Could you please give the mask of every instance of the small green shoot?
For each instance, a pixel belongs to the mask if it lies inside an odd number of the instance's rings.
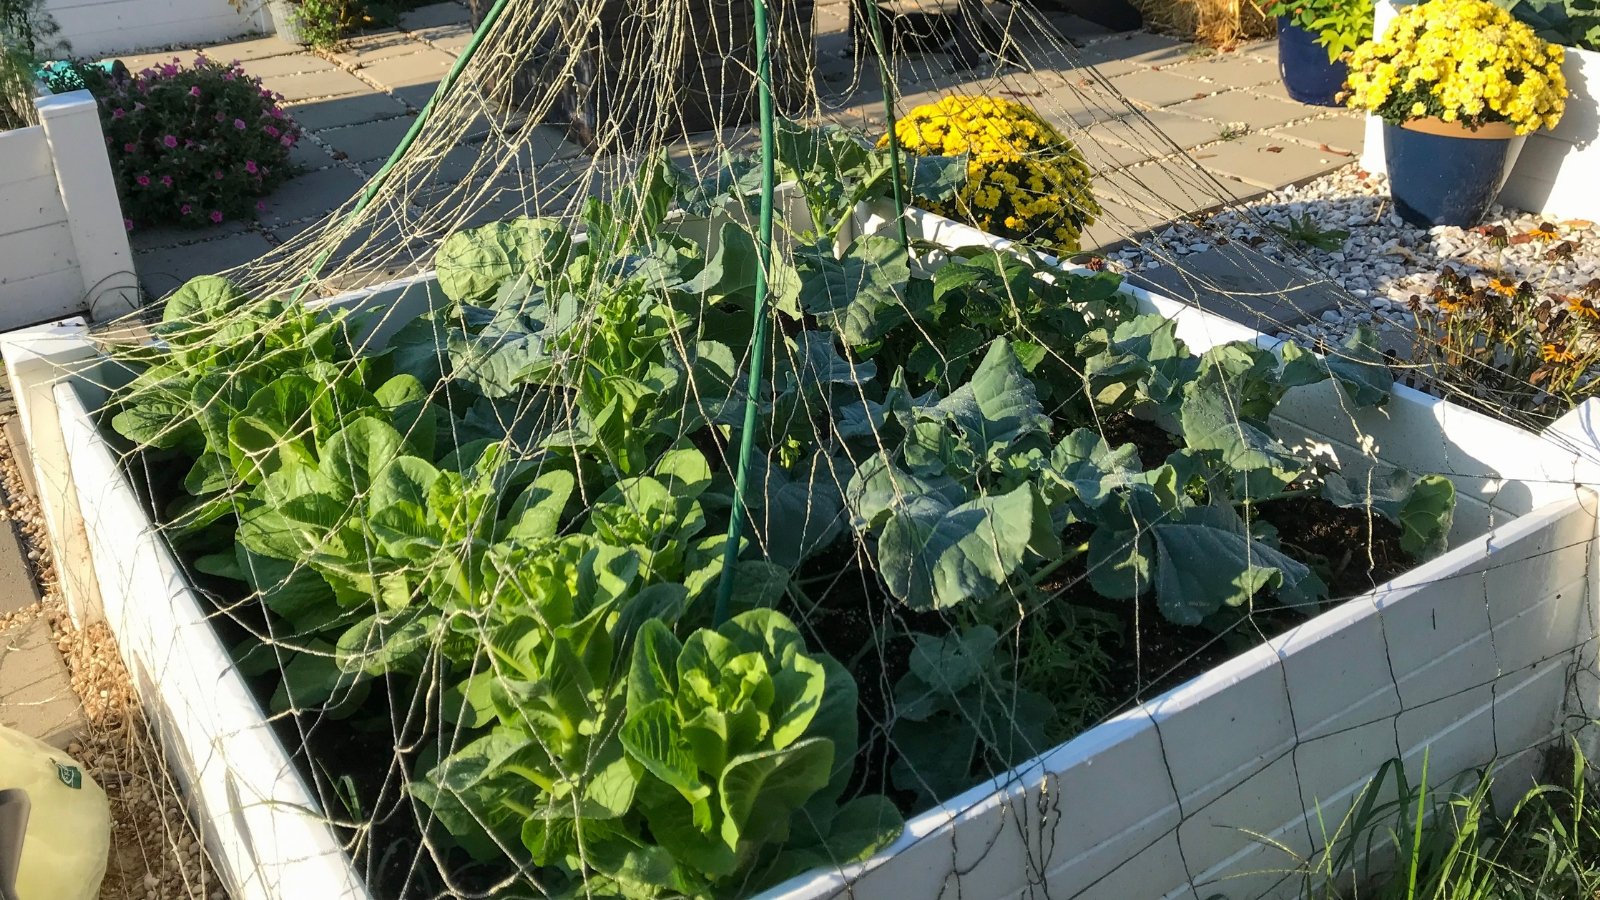
[[[1273,226],[1274,230],[1283,236],[1290,243],[1328,252],[1334,252],[1342,249],[1346,241],[1350,236],[1350,232],[1343,229],[1321,229],[1310,215],[1306,214],[1301,216],[1290,216],[1289,226]]]

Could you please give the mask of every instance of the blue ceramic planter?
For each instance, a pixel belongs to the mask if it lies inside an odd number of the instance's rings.
[[[1342,88],[1349,70],[1343,61],[1329,62],[1327,48],[1316,44],[1316,34],[1293,25],[1288,17],[1279,17],[1277,21],[1280,74],[1286,89],[1292,98],[1302,103],[1321,106],[1338,106],[1335,96]]]
[[[1383,127],[1384,148],[1391,193],[1398,214],[1407,222],[1420,227],[1447,226],[1470,227],[1479,223],[1499,192],[1521,146],[1522,139],[1510,136],[1492,136],[1462,131],[1461,136],[1432,133],[1387,123]]]

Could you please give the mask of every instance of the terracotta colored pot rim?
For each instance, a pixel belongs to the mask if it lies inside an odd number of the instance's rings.
[[[1467,128],[1458,122],[1449,122],[1437,117],[1426,117],[1404,121],[1399,127],[1407,130],[1434,135],[1470,139],[1501,140],[1516,137],[1515,127],[1509,123],[1499,122],[1485,124],[1474,130]]]

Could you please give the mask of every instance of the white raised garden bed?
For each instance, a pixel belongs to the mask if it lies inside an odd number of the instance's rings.
[[[1243,897],[1296,892],[1284,874],[1293,862],[1251,835],[1266,834],[1308,857],[1321,845],[1314,809],[1331,823],[1383,761],[1401,755],[1415,771],[1427,751],[1433,781],[1497,760],[1517,773],[1532,771],[1540,745],[1562,732],[1569,690],[1596,695],[1591,557],[1596,527],[1594,495],[1580,485],[1600,481],[1600,453],[1583,431],[1592,407],[1563,420],[1560,435],[1534,435],[1400,386],[1384,409],[1347,412],[1337,388],[1328,384],[1293,391],[1280,406],[1282,433],[1336,444],[1351,473],[1364,458],[1453,477],[1461,494],[1448,553],[911,820],[899,842],[863,866],[813,872],[771,890],[767,897],[929,898],[957,888],[963,897],[1006,898],[1037,893],[1063,898]],[[31,446],[52,534],[76,614],[104,611],[164,738],[234,898],[365,897],[365,887],[205,619],[204,608],[149,521],[89,414],[104,399],[102,364],[78,325],[67,323],[9,338],[3,352]],[[436,299],[431,275],[338,297],[336,304],[389,310],[371,340],[380,342]],[[1233,339],[1272,341],[1214,315],[1135,290],[1143,309],[1174,316],[1180,336],[1198,350]],[[930,215],[914,214],[913,234],[951,245],[991,243],[983,233]],[[863,212],[856,225],[881,230],[884,217]]]
[[[97,104],[87,90],[54,95],[42,88],[34,104],[39,124],[0,132],[0,274],[0,332],[85,311],[94,319],[113,318],[134,309],[138,301],[129,246],[100,124]]]
[[[1555,129],[1530,134],[1500,194],[1499,202],[1509,207],[1563,219],[1583,219],[1600,222],[1600,179],[1594,176],[1600,169],[1600,53],[1566,46],[1563,70],[1570,93],[1564,115]],[[1381,120],[1369,114],[1366,119],[1365,144],[1361,166],[1371,172],[1385,172]],[[1380,35],[1401,4],[1380,0],[1376,7],[1376,32]]]

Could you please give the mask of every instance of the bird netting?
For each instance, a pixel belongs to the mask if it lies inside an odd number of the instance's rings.
[[[103,415],[135,483],[372,897],[745,896],[809,872],[843,873],[902,837],[903,825],[1245,650],[1505,519],[1485,500],[1451,533],[1459,472],[1389,466],[1358,439],[1392,396],[1391,358],[1364,328],[1341,345],[1223,339],[1202,347],[1092,248],[1145,232],[1147,225],[1233,204],[1234,193],[1187,157],[1027,2],[826,6],[795,0],[498,0],[388,165],[343,209],[259,261],[185,286],[146,315],[97,333],[123,374]],[[1265,332],[1287,331],[1300,292],[1338,287],[1280,262],[1305,256],[1263,225],[1257,241],[1234,246],[1240,277],[1220,284],[1156,239],[1142,239],[1212,311],[1253,310]],[[1064,806],[1018,813],[1030,890],[1050,893],[1052,823],[1104,811]],[[1330,418],[1319,442],[1274,416],[1290,391],[1320,386]],[[967,877],[993,835],[943,855],[945,889],[989,897],[994,889]],[[1166,159],[1158,166],[1121,167],[1134,147]],[[822,16],[852,27],[820,40]],[[376,292],[343,292],[426,271]]]

